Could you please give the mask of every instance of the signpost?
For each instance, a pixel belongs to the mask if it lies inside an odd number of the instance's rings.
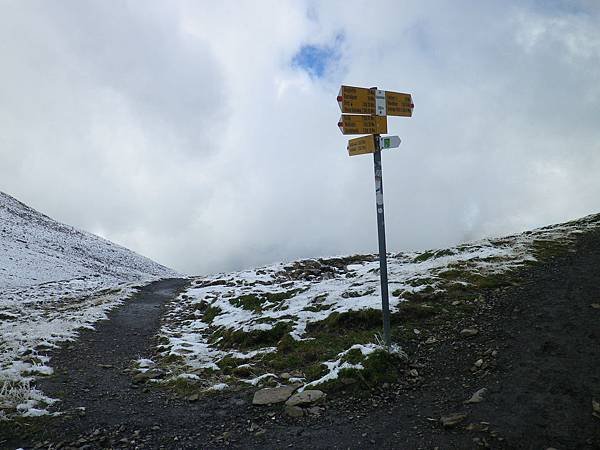
[[[338,122],[339,127],[343,134],[368,134],[367,136],[351,139],[348,143],[347,149],[350,156],[373,153],[379,251],[384,340],[386,346],[390,346],[391,342],[388,282],[383,193],[381,150],[399,147],[401,141],[398,136],[379,136],[387,132],[387,115],[393,116],[412,117],[414,105],[410,94],[400,93],[380,90],[376,88],[365,88],[346,86],[341,86],[337,98],[338,104],[343,114]]]

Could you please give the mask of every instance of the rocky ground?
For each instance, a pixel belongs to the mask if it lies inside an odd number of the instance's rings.
[[[515,285],[498,289],[482,289],[470,315],[415,326],[411,338],[402,343],[410,359],[402,365],[398,381],[366,388],[360,381],[304,404],[284,405],[291,392],[280,393],[281,404],[253,405],[256,388],[184,399],[167,390],[149,385],[129,371],[132,361],[151,353],[164,302],[185,286],[186,280],[161,281],[145,287],[134,300],[110,313],[111,320],[99,323],[95,331],[83,331],[79,340],[54,353],[52,361],[58,373],[42,382],[41,388],[51,396],[61,399],[62,416],[22,419],[0,423],[0,447],[5,448],[280,448],[473,448],[600,448],[600,232],[594,231],[580,236],[575,248],[522,271]]]

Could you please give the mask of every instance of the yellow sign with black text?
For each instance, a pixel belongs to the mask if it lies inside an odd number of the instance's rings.
[[[363,154],[374,153],[376,150],[375,141],[375,137],[372,135],[362,137],[349,140],[347,148],[350,156],[354,156]]]
[[[339,128],[344,135],[353,134],[383,134],[387,133],[387,118],[384,116],[356,115],[351,115],[343,114],[338,123]]]

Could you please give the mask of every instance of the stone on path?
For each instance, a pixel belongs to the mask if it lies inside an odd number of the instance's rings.
[[[273,388],[266,388],[256,391],[253,398],[253,405],[264,405],[284,402],[288,399],[297,388],[299,386],[292,385],[290,386],[281,386]]]
[[[477,329],[473,328],[466,328],[462,330],[461,329],[460,335],[464,337],[471,337],[476,335],[480,332]]]
[[[442,416],[440,419],[441,424],[446,428],[454,427],[455,426],[463,421],[467,416],[466,414],[462,413],[454,413],[447,416]]]
[[[290,406],[294,406],[313,403],[322,400],[326,395],[325,393],[319,390],[304,390],[306,391],[299,392],[290,397],[286,402],[286,405]]]
[[[487,389],[486,388],[482,388],[477,391],[472,395],[470,399],[467,400],[463,403],[468,404],[479,403],[485,399],[483,397],[487,391]]]

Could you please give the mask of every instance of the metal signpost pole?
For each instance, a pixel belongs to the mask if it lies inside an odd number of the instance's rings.
[[[375,135],[375,144],[376,148],[373,154],[374,160],[375,185],[377,218],[379,250],[381,291],[382,301],[383,321],[384,341],[386,346],[389,347],[391,343],[390,328],[390,316],[388,286],[387,261],[384,213],[383,190],[382,169],[381,152],[379,135]]]
[[[368,88],[355,87],[342,85],[338,93],[337,100],[340,109],[343,114],[338,121],[338,125],[343,135],[367,134],[367,136],[351,139],[348,143],[347,149],[350,156],[373,153],[374,164],[380,268],[384,342],[388,348],[391,344],[389,297],[384,212],[382,170],[381,151],[384,149],[397,148],[401,141],[399,136],[387,136],[381,138],[380,133],[387,134],[387,116],[411,117],[414,107],[411,94],[380,90],[376,87]]]

